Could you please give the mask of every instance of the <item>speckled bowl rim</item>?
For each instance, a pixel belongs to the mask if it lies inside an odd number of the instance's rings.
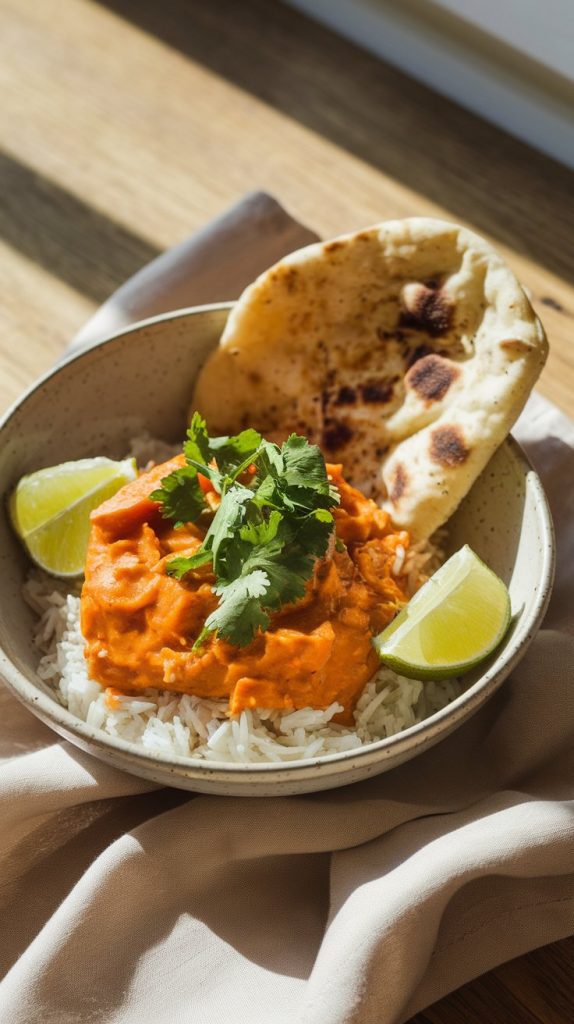
[[[500,686],[521,659],[541,623],[550,598],[555,568],[555,540],[553,522],[545,493],[540,479],[520,445],[510,434],[505,442],[533,488],[543,544],[541,584],[532,603],[527,609],[526,627],[520,641],[504,659],[504,650],[481,677],[459,696],[443,708],[416,724],[390,737],[349,750],[296,761],[240,764],[165,754],[159,750],[151,754],[134,743],[93,728],[72,713],[20,672],[0,646],[0,674],[14,694],[39,718],[66,738],[81,740],[85,750],[91,745],[99,749],[114,751],[126,755],[149,774],[156,766],[171,769],[174,775],[194,779],[190,772],[224,782],[238,776],[245,782],[254,781],[263,776],[271,782],[274,775],[282,779],[304,771],[345,765],[346,761],[378,763],[386,756],[398,765],[402,754],[408,752],[415,756],[418,747],[425,748],[453,729],[453,723],[462,725]],[[75,361],[87,359],[103,346],[112,346],[127,335],[158,323],[208,312],[219,312],[233,308],[232,301],[188,307],[141,320],[109,335],[100,341],[86,344],[68,354],[29,388],[9,408],[0,421],[0,436],[17,410],[65,366]]]

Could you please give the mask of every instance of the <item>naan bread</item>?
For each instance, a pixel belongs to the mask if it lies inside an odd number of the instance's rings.
[[[342,462],[346,476],[390,512],[396,525],[423,539],[448,519],[515,422],[545,362],[548,349],[544,331],[517,279],[501,257],[484,240],[464,228],[435,219],[415,218],[387,222],[327,243],[311,245],[284,258],[249,286],[234,306],[218,348],[200,373],[192,405],[205,415],[211,433],[230,433],[249,425],[279,441],[295,430],[319,444],[329,462]]]

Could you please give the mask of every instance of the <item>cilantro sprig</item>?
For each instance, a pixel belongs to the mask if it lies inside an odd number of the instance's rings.
[[[280,446],[263,439],[258,432],[250,428],[234,436],[210,438],[203,418],[195,412],[184,445],[185,465],[162,480],[160,488],[152,493],[151,499],[161,504],[163,517],[173,520],[176,526],[198,521],[210,509],[200,477],[207,478],[221,499],[199,550],[191,557],[176,557],[169,562],[166,572],[179,579],[211,562],[215,580],[214,591],[220,603],[208,617],[195,647],[213,634],[241,647],[251,642],[257,632],[269,628],[270,613],[303,597],[317,558],[325,556],[335,525],[330,509],[339,503],[338,491],[329,481],[323,457],[318,447],[294,433]]]

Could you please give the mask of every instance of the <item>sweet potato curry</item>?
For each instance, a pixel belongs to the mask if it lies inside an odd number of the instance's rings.
[[[82,626],[90,675],[107,688],[112,703],[115,689],[132,693],[152,687],[209,698],[228,698],[231,715],[247,708],[324,708],[337,700],[345,710],[337,720],[348,723],[359,694],[380,663],[370,641],[407,601],[405,577],[392,575],[398,548],[408,548],[409,533],[394,531],[388,514],[343,479],[341,465],[327,465],[329,481],[339,490],[340,502],[333,510],[335,533],[324,556],[316,560],[303,597],[272,614],[267,631],[258,630],[249,644],[239,648],[214,634],[197,646],[205,621],[217,605],[212,564],[201,565],[178,580],[165,570],[173,556],[192,556],[200,548],[219,498],[206,477],[199,477],[209,506],[201,521],[176,527],[162,517],[160,505],[150,497],[164,477],[185,464],[180,456],[141,475],[93,512],[82,599]]]

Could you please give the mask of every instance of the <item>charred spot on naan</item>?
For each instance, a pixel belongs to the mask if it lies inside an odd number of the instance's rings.
[[[452,468],[462,465],[467,459],[470,454],[470,450],[467,446],[462,429],[457,425],[444,425],[435,429],[431,432],[430,455],[432,460],[444,467]]]
[[[297,289],[299,282],[299,273],[297,269],[293,267],[289,267],[285,270],[284,277],[284,282],[288,292],[293,293]]]
[[[401,307],[399,315],[399,326],[411,328],[424,332],[432,337],[436,338],[446,335],[452,326],[453,316],[453,304],[444,294],[442,290],[420,283],[414,283],[405,284],[401,292]]]
[[[508,339],[500,342],[500,348],[504,351],[513,355],[517,355],[521,356],[530,352],[532,348],[530,344],[518,339]]]
[[[405,352],[405,358],[407,370],[411,368],[415,363],[429,355],[434,354],[435,350],[430,346],[424,343],[416,346],[414,349],[407,345]]]
[[[368,404],[386,404],[392,399],[394,392],[394,384],[392,380],[386,379],[364,383],[360,387],[361,396],[363,401]]]
[[[392,481],[390,486],[389,495],[390,500],[394,503],[398,502],[402,498],[406,491],[408,484],[408,474],[403,463],[398,462],[394,468]]]
[[[332,403],[337,406],[346,405],[354,405],[357,397],[355,388],[350,386],[341,386]]]
[[[433,353],[425,356],[414,363],[407,373],[405,379],[405,386],[415,392],[425,405],[429,406],[434,402],[439,402],[445,397],[451,386],[460,378],[460,370],[454,363]]]
[[[347,423],[341,420],[326,418],[325,420],[321,445],[327,452],[332,453],[337,451],[343,447],[350,441],[353,436],[353,431]]]
[[[362,405],[385,405],[392,401],[395,393],[395,388],[398,378],[380,378],[366,381],[351,385],[343,385],[336,388],[327,388],[322,392],[321,399],[322,407],[325,412],[331,408],[349,407],[349,409]]]
[[[388,341],[393,340],[402,343],[405,339],[406,332],[398,327],[392,328],[387,328],[380,325],[375,329],[376,337],[381,341]]]

